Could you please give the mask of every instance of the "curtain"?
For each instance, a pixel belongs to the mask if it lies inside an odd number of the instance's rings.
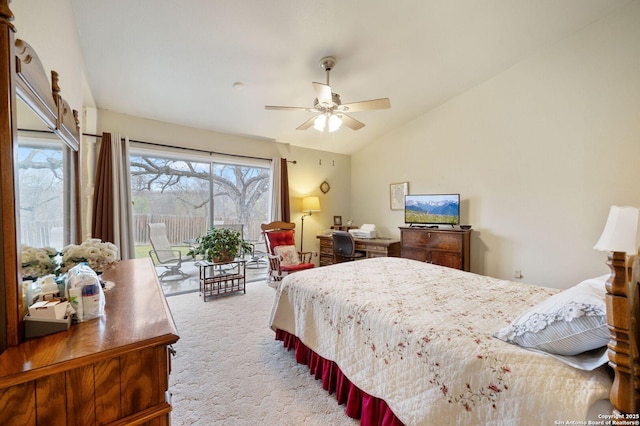
[[[271,167],[272,189],[271,193],[270,212],[270,220],[273,221],[279,220],[281,216],[280,187],[281,189],[281,162],[279,157],[272,158]]]
[[[78,226],[80,220],[79,213],[79,188],[76,186],[78,181],[77,176],[78,172],[77,157],[74,153],[74,150],[64,143],[63,150],[63,170],[67,171],[63,179],[64,190],[63,195],[64,223],[63,228],[64,231],[62,245],[75,244],[79,243]]]
[[[108,133],[103,133],[96,169],[96,174],[94,194],[92,229],[92,237],[113,243],[119,247],[121,259],[130,259],[135,257],[133,237],[133,218],[130,188],[129,145],[129,139]]]
[[[272,181],[271,220],[278,221],[290,222],[290,203],[289,196],[288,173],[288,167],[286,158],[275,157],[272,161],[271,166]]]
[[[286,158],[282,158],[280,161],[281,165],[281,176],[280,197],[282,220],[284,222],[291,222],[290,205],[288,171],[288,166]]]

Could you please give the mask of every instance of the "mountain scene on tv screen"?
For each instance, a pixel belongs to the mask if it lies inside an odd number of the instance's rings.
[[[405,206],[405,219],[406,223],[429,223],[456,224],[458,220],[459,205],[457,201],[453,200],[428,200],[424,201],[407,199]]]

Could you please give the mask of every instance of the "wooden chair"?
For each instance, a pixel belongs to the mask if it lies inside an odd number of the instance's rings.
[[[277,221],[266,224],[262,224],[261,227],[267,247],[267,254],[269,261],[269,267],[268,276],[270,281],[280,281],[285,276],[290,273],[315,267],[311,260],[313,256],[317,256],[317,252],[300,252],[295,249],[295,224],[281,221]],[[293,260],[289,255],[295,254]],[[279,251],[285,255],[279,253]],[[276,248],[281,247],[281,249]]]
[[[355,251],[355,241],[352,235],[346,231],[334,231],[332,232],[334,260],[336,262],[351,261],[365,257],[365,253]]]

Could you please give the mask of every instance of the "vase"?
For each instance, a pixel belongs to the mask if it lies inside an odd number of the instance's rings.
[[[212,256],[213,262],[216,263],[220,263],[232,261],[234,258],[234,256],[230,255],[228,251],[224,250],[219,254],[221,255],[217,256]]]

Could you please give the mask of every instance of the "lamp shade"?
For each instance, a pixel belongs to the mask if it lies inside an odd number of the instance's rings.
[[[311,196],[307,197],[302,198],[302,206],[301,211],[306,212],[319,212],[320,208],[319,197],[315,196]]]
[[[595,244],[594,249],[601,251],[636,253],[638,245],[637,238],[639,208],[626,206],[625,207],[611,206],[608,218],[601,236],[597,243]]]

